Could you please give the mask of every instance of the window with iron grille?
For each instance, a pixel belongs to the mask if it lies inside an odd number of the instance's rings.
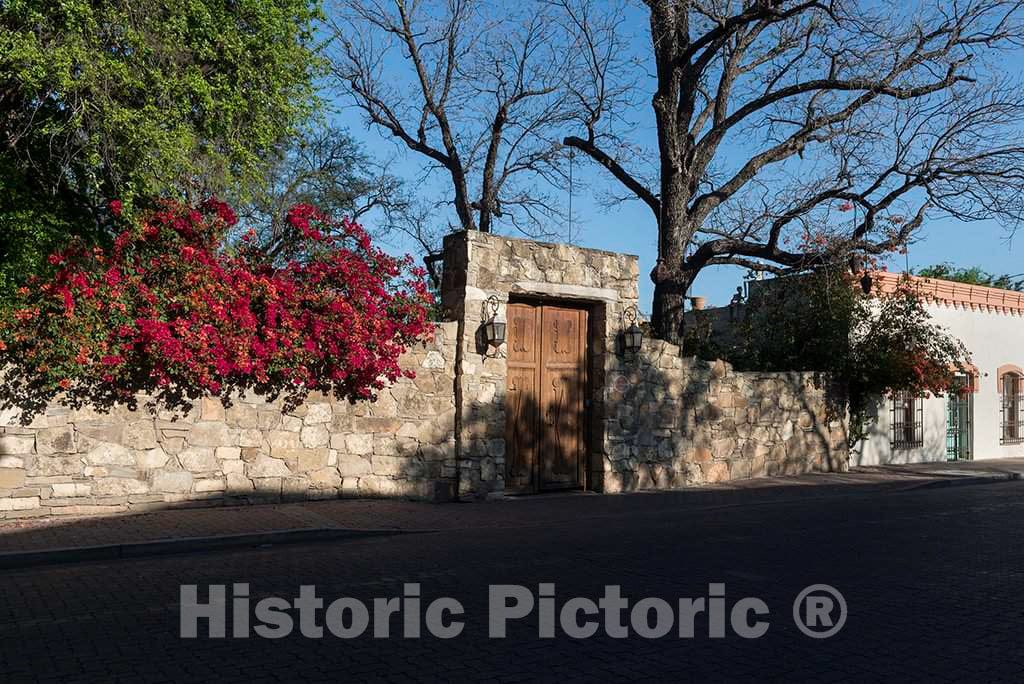
[[[1002,421],[1001,444],[1019,444],[1024,443],[1024,397],[1022,395],[1022,377],[1014,374],[1008,374],[1003,377],[1002,392]]]
[[[907,449],[923,447],[923,398],[906,391],[901,391],[893,394],[891,401],[891,445],[893,449]]]

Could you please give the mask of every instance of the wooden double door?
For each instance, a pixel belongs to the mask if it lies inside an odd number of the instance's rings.
[[[512,492],[527,492],[581,487],[584,483],[586,455],[587,330],[588,315],[586,310],[565,305],[511,303],[508,307],[508,366],[506,416],[506,489]]]

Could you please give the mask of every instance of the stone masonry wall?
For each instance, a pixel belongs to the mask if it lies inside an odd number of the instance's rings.
[[[623,309],[638,304],[639,263],[636,256],[556,244],[517,239],[476,232],[464,232],[448,236],[445,242],[442,301],[447,317],[464,322],[461,335],[463,350],[461,372],[456,381],[461,390],[460,491],[463,495],[480,496],[504,490],[506,355],[490,353],[479,339],[480,328],[491,313],[484,304],[491,295],[499,301],[499,316],[504,316],[510,298],[525,297],[575,302],[590,309],[590,384],[597,388],[604,386],[604,371],[612,361]],[[603,412],[599,391],[590,410],[595,416]],[[602,443],[599,434],[589,436],[593,445]],[[602,470],[599,459],[592,467]]]
[[[463,495],[481,495],[504,490],[506,360],[502,354],[489,354],[476,337],[489,312],[483,305],[489,296],[497,298],[501,312],[514,297],[574,302],[587,308],[591,319],[587,488],[608,493],[650,488],[669,488],[753,477],[848,469],[844,419],[832,417],[828,408],[836,399],[834,389],[812,374],[738,373],[723,362],[711,364],[681,357],[679,348],[657,340],[646,340],[642,351],[633,359],[617,353],[624,309],[638,304],[638,259],[634,256],[476,233],[450,235],[445,245],[443,302],[450,317],[464,321],[462,373],[456,380],[461,389],[460,488]]]
[[[227,408],[217,399],[204,399],[189,413],[176,419],[170,414],[118,408],[109,413],[52,406],[29,426],[21,427],[10,413],[0,417],[0,518],[118,513],[174,506],[231,504],[317,498],[392,496],[448,498],[447,488],[454,469],[454,409],[453,395],[455,324],[441,324],[432,341],[409,351],[402,359],[402,367],[416,371],[416,379],[402,379],[380,394],[378,401],[353,405],[316,396],[290,413],[255,396],[237,399]]]
[[[52,406],[29,426],[18,425],[11,414],[0,414],[0,518],[116,513],[171,506],[215,505],[316,498],[389,496],[447,500],[455,496],[474,498],[504,494],[507,366],[503,350],[488,349],[481,339],[481,326],[491,314],[486,301],[493,295],[503,318],[510,300],[573,302],[589,312],[586,488],[609,493],[651,488],[671,488],[743,478],[847,468],[844,421],[829,409],[837,402],[832,387],[812,374],[735,373],[725,362],[707,363],[681,357],[678,347],[648,339],[635,358],[619,354],[623,310],[638,303],[638,259],[634,256],[472,232],[453,234],[445,240],[442,300],[447,322],[438,325],[433,340],[408,352],[402,362],[417,378],[403,379],[381,393],[379,400],[354,405],[317,396],[290,413],[257,397],[237,398],[228,408],[216,399],[204,399],[185,417],[119,408],[107,414]]]
[[[836,389],[815,373],[739,373],[724,361],[708,362],[680,356],[678,347],[658,340],[648,340],[636,358],[622,360],[608,373],[606,433],[603,448],[604,463],[603,488],[605,492],[673,488],[747,478],[848,470],[848,457],[845,412],[837,403]]]

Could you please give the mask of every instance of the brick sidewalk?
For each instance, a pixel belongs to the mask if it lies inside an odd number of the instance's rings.
[[[575,493],[515,498],[480,503],[436,504],[397,500],[341,500],[233,507],[169,509],[138,514],[83,518],[37,519],[0,522],[0,553],[17,553],[88,547],[141,544],[158,541],[200,539],[304,530],[340,530],[408,532],[531,526],[572,519],[593,519],[635,514],[646,497],[660,497],[659,513],[728,506],[770,504],[812,497],[832,497],[920,486],[946,478],[966,478],[992,470],[974,467],[958,474],[936,473],[948,469],[948,464],[936,464],[932,467],[864,468],[849,473],[738,481],[727,484],[673,491],[614,496]],[[1024,460],[1014,466],[1024,470]]]

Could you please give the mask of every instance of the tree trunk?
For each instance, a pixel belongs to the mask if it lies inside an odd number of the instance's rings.
[[[658,263],[651,275],[655,288],[652,321],[653,333],[657,338],[679,345],[682,339],[684,307],[687,291],[692,283],[693,275],[686,267],[686,250],[695,229],[687,212],[688,192],[685,173],[678,150],[678,132],[669,125],[661,126],[662,145],[673,154],[662,153],[661,176],[661,200],[659,222],[659,242]]]
[[[684,325],[683,324],[687,286],[670,281],[664,281],[655,283],[653,311],[651,323],[655,337],[679,345],[682,341]]]

